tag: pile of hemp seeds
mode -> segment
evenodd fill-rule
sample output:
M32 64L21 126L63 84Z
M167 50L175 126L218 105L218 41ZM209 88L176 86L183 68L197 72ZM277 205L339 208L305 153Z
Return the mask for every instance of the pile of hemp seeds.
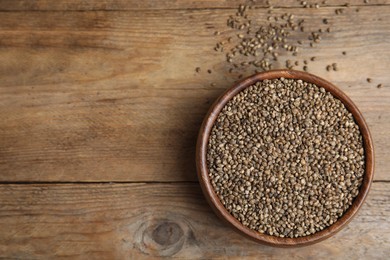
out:
M321 19L320 26L315 29L307 29L306 24L306 20L298 18L293 14L288 12L279 14L274 11L274 7L270 1L266 1L267 10L266 22L259 24L255 16L257 8L264 8L255 6L257 1L253 0L248 4L241 4L234 15L230 15L227 20L227 27L222 36L220 31L215 31L214 35L220 39L214 48L215 51L224 53L228 64L230 73L241 73L251 71L255 73L272 69L282 66L291 69L300 69L308 72L309 63L317 60L315 56L303 60L298 57L301 50L309 47L312 48L319 44L323 37L331 32L330 21L326 18ZM304 8L320 8L320 4L316 3L310 3L306 1L298 1L300 6ZM344 9L339 8L335 15L342 14ZM337 70L337 66L331 66L332 70ZM233 32L233 36L225 37L226 34L231 36ZM242 78L242 73L237 77ZM322 4L326 4L325 0Z
M300 80L279 78L279 79L260 81L237 94L223 107L214 124L210 134L207 153L207 162L210 180L217 195L227 211L248 228L273 236L294 238L310 235L322 230L336 222L348 209L359 192L365 169L364 150L361 133L352 115L341 102L323 88Z
M314 16L310 21L288 12L280 13L278 6L274 6L272 1L265 1L265 6L267 9L266 20L261 23L256 19L258 15L255 9L264 9L264 1L260 2L261 6L257 6L257 0L247 0L245 4L239 5L235 13L226 18L226 29L213 31L218 43L212 48L225 56L226 68L232 76L240 79L251 74L278 68L284 68L310 71L310 64L319 60L316 56L307 57L304 52L309 48L314 48L321 43L322 39L335 36L328 36L333 32L334 27L337 23L337 17L348 14L360 12L360 7L353 7L347 1L338 8L334 9L334 17L320 17ZM318 9L327 4L327 0L319 1L308 1L296 0L299 7L310 9ZM336 62L331 62L323 65L324 70L335 72L341 70ZM376 88L382 88L384 84L376 83ZM202 68L196 67L195 69L196 73L200 73ZM347 51L341 51L340 55L347 56ZM369 4L369 1L364 0L362 3ZM211 74L211 69L207 69L207 73ZM319 19L317 22L312 19ZM317 25L313 29L313 24ZM215 82L210 85L215 86Z

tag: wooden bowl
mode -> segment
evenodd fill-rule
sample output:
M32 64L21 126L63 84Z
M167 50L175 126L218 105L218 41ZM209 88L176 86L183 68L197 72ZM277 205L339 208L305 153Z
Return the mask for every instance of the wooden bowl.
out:
M373 144L368 127L361 113L349 97L333 84L325 80L311 74L305 72L290 70L274 70L253 75L239 82L229 89L217 99L211 107L206 116L200 129L197 143L196 158L196 162L199 181L204 194L209 204L218 216L232 226L240 233L260 243L280 247L289 247L309 245L323 240L333 235L347 225L355 215L362 205L369 191L373 179L374 169L374 155ZM358 196L354 199L353 203L340 219L338 219L335 223L321 231L315 233L304 237L292 238L283 238L260 233L247 227L242 224L228 212L220 201L214 190L209 178L208 168L206 159L209 136L215 121L218 115L227 102L238 93L256 82L268 79L275 79L282 77L292 79L300 79L324 88L345 104L345 107L353 114L354 118L358 125L363 138L365 153L365 172L363 180Z

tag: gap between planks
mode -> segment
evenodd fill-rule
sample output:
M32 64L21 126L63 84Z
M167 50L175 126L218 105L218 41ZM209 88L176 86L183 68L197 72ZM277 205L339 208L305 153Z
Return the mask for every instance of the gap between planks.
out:
M235 10L238 8L236 7L189 7L187 8L155 8L157 9L149 8L134 8L112 9L91 9L85 10L73 9L63 10L59 9L39 10L1 10L0 8L0 13L11 13L32 12L46 13L51 12L61 12L59 13L68 12L81 12L79 13L88 12L124 12L135 11L139 12L146 11L193 11L216 10ZM321 6L320 8L351 8L367 7L371 7L390 6L390 2L389 4L373 4L355 5L351 5L346 7L345 4ZM283 9L301 9L299 8L306 9L301 6L291 6L275 5L277 6L272 6L272 10ZM269 9L269 7L267 6L253 5L254 9ZM312 7L307 9L313 9Z
M65 182L57 181L32 181L28 182L18 181L14 182L10 181L10 182L6 181L2 181L1 180L0 185L34 185L38 184L57 185L68 185L66 184L73 185L84 184L88 185L105 184L115 185L116 184L197 184L200 182L196 181L142 181L90 181L92 182L86 181L63 181ZM390 183L390 180L373 180L373 183Z

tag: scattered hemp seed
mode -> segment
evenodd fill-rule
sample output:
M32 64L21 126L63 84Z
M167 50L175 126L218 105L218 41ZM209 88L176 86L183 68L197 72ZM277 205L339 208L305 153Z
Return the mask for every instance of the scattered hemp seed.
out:
M315 61L316 59L316 57L314 56L310 58L311 61Z
M343 14L344 13L344 9L340 8L339 9L335 9L335 13L336 15Z
M326 24L328 24L328 19L324 18L326 19L323 19L323 23Z
M370 78L368 78L366 79L368 83L371 83L372 81L372 79Z
M200 73L201 69L200 67L196 67L195 71L198 73Z
M307 236L325 229L337 221L348 209L358 194L362 183L365 170L365 161L363 141L359 128L352 115L346 108L343 103L323 88L301 80L281 78L257 82L240 92L227 102L218 115L210 133L206 159L210 181L221 202L230 214L244 225L253 230L273 236L294 238Z
M209 68L207 71L210 75L212 72Z
M382 84L378 84L377 87L378 88L382 88Z
M332 63L332 67L334 71L337 71L338 70L337 63Z
M216 86L216 83L211 83L211 86L214 87Z
M347 54L346 51L343 51L342 54L345 55Z
M303 66L303 70L306 71L308 70L308 67L307 66Z
M326 68L327 71L329 71L333 68L332 67L331 65L327 65Z
M266 18L268 22L264 23L260 23L251 17L257 8L255 7L251 9L251 0L248 5L239 5L235 12L227 17L226 26L230 28L225 34L229 34L224 41L218 38L217 46L214 46L214 51L221 52L225 55L228 67L238 74L256 70L259 71L265 71L282 66L278 60L279 56L292 56L297 57L301 52L300 48L306 48L306 46L315 47L314 44L319 44L324 34L325 29L319 28L305 29L306 21L302 18L298 18L292 13L287 12L277 14L270 11L274 9L272 5L267 5L268 9L268 14ZM319 7L319 4L312 4L302 1L300 5L312 8ZM294 67L294 62L291 62L290 67ZM319 18L320 20L327 22L326 19ZM219 32L224 30L218 29Z

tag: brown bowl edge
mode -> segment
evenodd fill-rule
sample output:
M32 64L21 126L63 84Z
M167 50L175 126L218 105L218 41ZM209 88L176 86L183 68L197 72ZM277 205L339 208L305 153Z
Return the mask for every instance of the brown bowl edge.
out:
M372 139L367 125L360 111L348 96L337 87L331 83L317 76L304 72L292 70L272 70L255 74L244 79L225 91L213 104L207 113L200 129L196 147L196 164L199 181L203 192L208 202L216 214L236 230L253 240L267 245L281 247L288 247L305 246L319 242L335 234L347 225L352 219L365 201L373 179L374 171L374 152ZM352 204L342 217L338 219L335 223L321 231L309 236L294 238L283 238L264 234L250 229L242 224L227 211L220 201L213 188L208 175L208 170L206 158L208 140L213 125L217 117L221 110L230 99L242 90L256 82L262 80L280 78L280 77L298 79L311 83L324 88L341 101L353 115L355 120L359 126L363 139L363 143L365 151L365 172L363 182L358 195Z

